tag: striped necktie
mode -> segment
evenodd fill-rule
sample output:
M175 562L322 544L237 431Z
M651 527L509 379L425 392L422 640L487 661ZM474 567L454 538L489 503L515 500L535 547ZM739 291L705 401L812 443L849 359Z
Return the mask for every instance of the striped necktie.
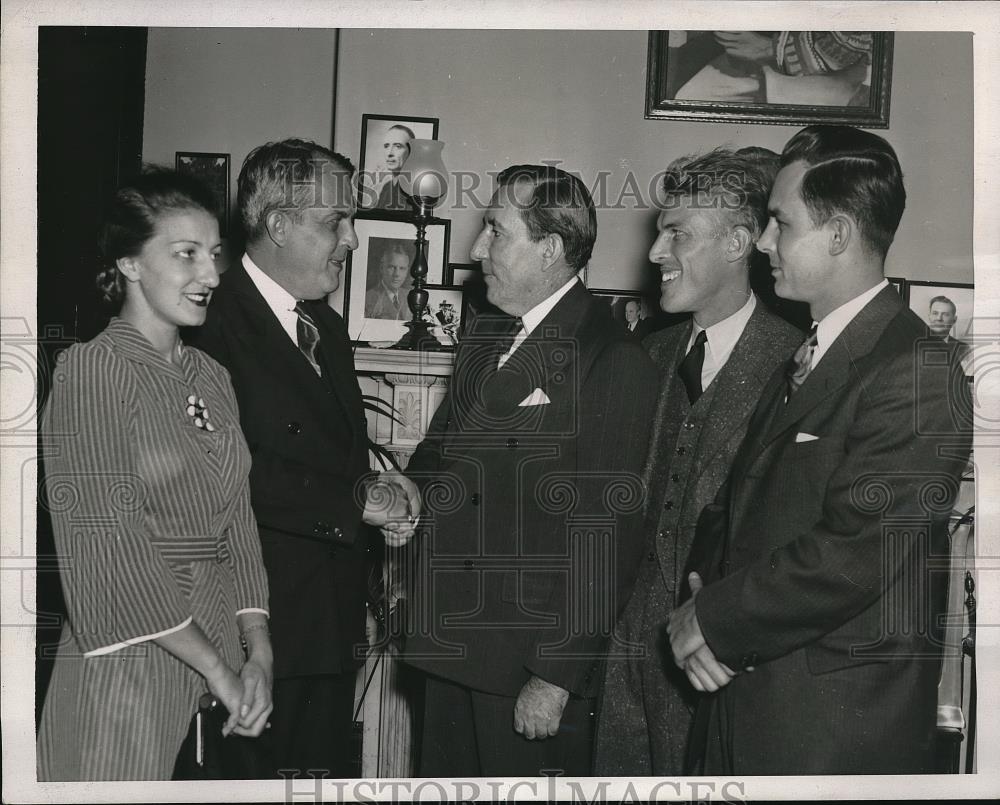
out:
M523 321L518 317L505 322L497 338L495 346L498 366L506 354L511 348L517 336L523 328Z
M316 354L319 343L319 336L318 329L313 319L306 310L303 302L299 301L294 308L298 318L296 329L298 348L307 359L317 375L322 376L322 372Z
M789 361L786 370L787 393L786 398L786 403L805 381L812 369L812 358L817 346L817 325L814 325L808 336Z

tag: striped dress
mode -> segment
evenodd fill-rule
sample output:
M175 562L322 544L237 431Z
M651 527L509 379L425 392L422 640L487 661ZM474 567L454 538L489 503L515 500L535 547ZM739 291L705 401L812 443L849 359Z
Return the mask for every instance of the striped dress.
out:
M137 329L116 318L90 343L74 345L61 356L42 423L47 499L52 518L68 615L56 653L55 667L43 709L38 741L39 780L167 780L205 683L203 677L154 643L154 638L196 622L235 672L244 663L235 616L241 612L267 610L267 584L248 488L250 458L240 427L236 401L226 371L207 355L193 348L182 348L180 365L167 363ZM204 401L213 431L197 427L186 405L190 394Z

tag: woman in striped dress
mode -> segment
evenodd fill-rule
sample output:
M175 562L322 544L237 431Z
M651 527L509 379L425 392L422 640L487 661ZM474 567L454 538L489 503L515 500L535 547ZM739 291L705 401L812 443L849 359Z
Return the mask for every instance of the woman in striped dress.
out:
M230 712L224 733L259 736L271 710L272 653L267 628L267 583L248 490L249 454L241 432L235 397L226 370L202 352L182 346L178 327L201 325L218 278L219 235L212 196L198 182L169 171L153 171L118 192L101 237L106 264L97 281L107 300L120 306L120 313L93 341L72 346L60 358L42 425L47 490L68 613L44 706L38 740L39 780L167 780L201 694L210 690Z

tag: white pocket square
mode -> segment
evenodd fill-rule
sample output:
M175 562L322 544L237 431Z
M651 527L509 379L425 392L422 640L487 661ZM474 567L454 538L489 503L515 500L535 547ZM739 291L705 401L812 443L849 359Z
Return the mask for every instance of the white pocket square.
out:
M803 432L796 433L795 442L798 443L809 442L814 441L819 439L820 437L812 434Z
M536 388L532 393L521 402L519 403L519 407L539 406L540 405L550 404L552 402L541 388Z

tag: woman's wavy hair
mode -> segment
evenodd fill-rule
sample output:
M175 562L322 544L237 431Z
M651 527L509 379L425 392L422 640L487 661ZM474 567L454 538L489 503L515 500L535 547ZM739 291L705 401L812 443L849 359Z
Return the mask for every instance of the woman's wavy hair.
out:
M119 258L137 256L155 233L157 220L164 213L191 210L202 210L213 216L217 215L217 205L212 192L196 178L157 166L146 167L135 180L117 190L113 198L99 236L100 268L95 281L103 302L114 310L120 308L125 296L125 280L116 265Z

